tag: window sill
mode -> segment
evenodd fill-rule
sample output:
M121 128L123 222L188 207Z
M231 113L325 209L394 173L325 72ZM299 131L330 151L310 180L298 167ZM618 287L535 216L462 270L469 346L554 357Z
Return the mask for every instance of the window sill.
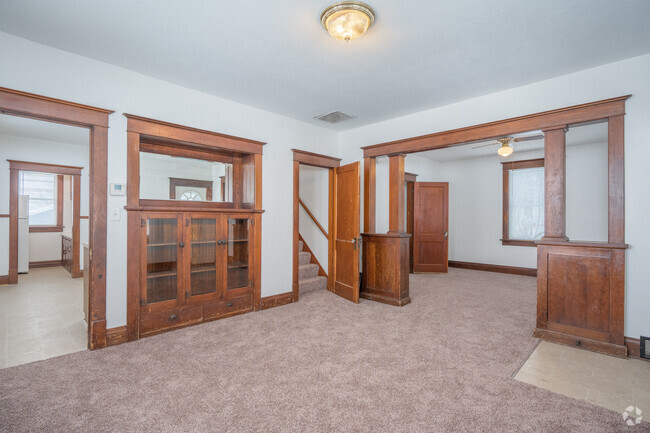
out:
M32 233L57 232L62 232L64 227L60 226L30 226L29 228L29 232Z
M523 240L505 239L501 239L502 245L507 246L518 246L535 247L537 246L536 241L532 240Z

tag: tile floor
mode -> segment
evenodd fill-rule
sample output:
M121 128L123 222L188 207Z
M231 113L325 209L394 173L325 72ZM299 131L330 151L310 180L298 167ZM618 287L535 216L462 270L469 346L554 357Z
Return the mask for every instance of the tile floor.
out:
M516 375L515 379L558 393L621 413L630 405L636 406L646 413L650 413L650 362L634 359L623 359L591 352L575 348L542 341L533 352Z
M82 308L83 296L83 278L72 279L67 271L61 267L31 269L28 274L19 275L19 284L0 286L0 369L58 356L87 349L87 330Z

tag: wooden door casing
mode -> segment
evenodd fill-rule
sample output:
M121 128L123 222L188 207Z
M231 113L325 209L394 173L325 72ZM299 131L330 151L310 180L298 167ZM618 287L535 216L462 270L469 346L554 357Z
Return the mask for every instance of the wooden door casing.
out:
M447 273L448 267L448 182L414 182L414 224L413 247L413 273L437 272Z
M334 202L334 224L333 231L334 247L333 292L338 295L355 303L359 303L359 271L360 217L360 163L356 162L347 165L335 168L334 189L335 193Z

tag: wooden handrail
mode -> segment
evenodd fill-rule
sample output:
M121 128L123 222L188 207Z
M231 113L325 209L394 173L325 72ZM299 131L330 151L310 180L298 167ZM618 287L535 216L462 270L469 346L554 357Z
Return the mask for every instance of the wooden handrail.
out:
M309 209L301 199L299 197L299 202L310 217L324 235L327 239L329 236L327 232L317 220L310 210Z

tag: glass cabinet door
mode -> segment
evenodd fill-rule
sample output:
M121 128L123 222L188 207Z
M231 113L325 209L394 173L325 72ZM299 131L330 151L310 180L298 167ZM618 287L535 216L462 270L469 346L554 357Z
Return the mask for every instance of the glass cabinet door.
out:
M189 293L191 297L208 294L217 294L217 273L218 269L217 264L217 227L218 219L214 217L210 218L202 217L192 217L185 223L189 226L190 250L190 291Z
M248 288L250 285L250 265L249 261L250 235L250 219L246 218L227 218L226 231L227 262L226 297L228 297L229 291L233 291L241 288Z
M168 304L170 300L176 305L178 298L178 293L180 280L179 275L179 262L178 251L181 234L181 229L178 216L172 215L168 216L156 215L157 216L147 215L142 218L143 238L146 247L143 259L145 263L144 277L146 281L143 288L145 292L142 297L145 305L160 304Z

